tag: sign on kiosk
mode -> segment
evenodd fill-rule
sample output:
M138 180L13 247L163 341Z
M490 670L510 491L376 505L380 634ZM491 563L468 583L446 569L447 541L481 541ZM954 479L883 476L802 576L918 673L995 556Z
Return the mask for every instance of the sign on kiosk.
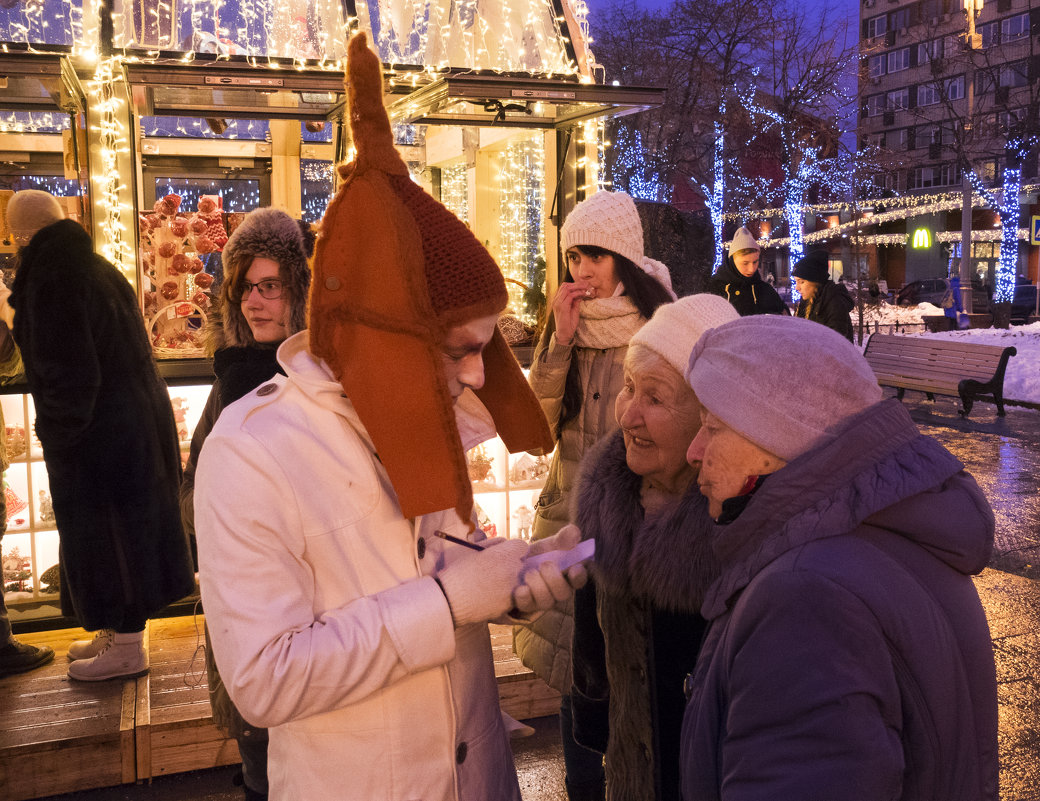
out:
M1030 233L1030 243L1034 245L1040 245L1040 215L1033 215L1031 218Z

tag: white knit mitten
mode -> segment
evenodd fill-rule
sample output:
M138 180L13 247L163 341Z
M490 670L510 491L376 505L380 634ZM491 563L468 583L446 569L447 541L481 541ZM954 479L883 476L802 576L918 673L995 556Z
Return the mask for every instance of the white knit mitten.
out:
M460 627L467 624L497 619L513 607L513 594L524 566L524 559L530 546L522 540L507 540L486 548L482 551L468 554L449 565L436 576L447 599L455 626Z

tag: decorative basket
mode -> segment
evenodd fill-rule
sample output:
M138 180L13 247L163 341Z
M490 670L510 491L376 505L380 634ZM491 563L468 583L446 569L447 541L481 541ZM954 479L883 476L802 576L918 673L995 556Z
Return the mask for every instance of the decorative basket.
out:
M157 358L197 358L206 356L205 348L199 346L186 344L180 347L158 346L154 344L156 337L156 326L165 318L170 320L179 319L186 321L197 314L200 321L198 330L200 334L206 323L207 319L206 312L194 302L179 300L167 304L159 308L150 319L148 324L149 338L153 345L153 352Z

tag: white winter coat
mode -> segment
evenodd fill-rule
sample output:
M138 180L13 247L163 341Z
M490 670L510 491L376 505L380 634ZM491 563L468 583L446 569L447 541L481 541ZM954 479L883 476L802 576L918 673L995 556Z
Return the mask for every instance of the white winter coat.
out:
M207 439L199 461L195 505L202 597L218 666L232 698L248 721L270 729L269 775L271 799L394 801L520 801L510 748L501 717L488 628L483 624L454 629L448 605L433 577L447 562L465 555L466 549L432 536L436 528L464 537L467 529L453 510L409 520L402 517L391 485L356 414L327 368L308 353L306 330L283 342L277 357L287 371L225 409ZM494 433L488 412L467 392L460 404L459 423L467 449Z

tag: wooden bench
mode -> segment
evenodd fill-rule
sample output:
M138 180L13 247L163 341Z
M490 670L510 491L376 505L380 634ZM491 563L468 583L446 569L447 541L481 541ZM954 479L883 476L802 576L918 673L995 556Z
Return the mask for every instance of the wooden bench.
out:
M955 340L883 334L872 334L869 339L864 354L880 385L895 387L900 401L907 389L924 392L931 401L935 395L959 396L962 404L960 415L967 418L975 400L982 396L992 396L1000 416L1005 416L1003 392L1004 377L1009 358L1017 353L1016 348L969 343Z

